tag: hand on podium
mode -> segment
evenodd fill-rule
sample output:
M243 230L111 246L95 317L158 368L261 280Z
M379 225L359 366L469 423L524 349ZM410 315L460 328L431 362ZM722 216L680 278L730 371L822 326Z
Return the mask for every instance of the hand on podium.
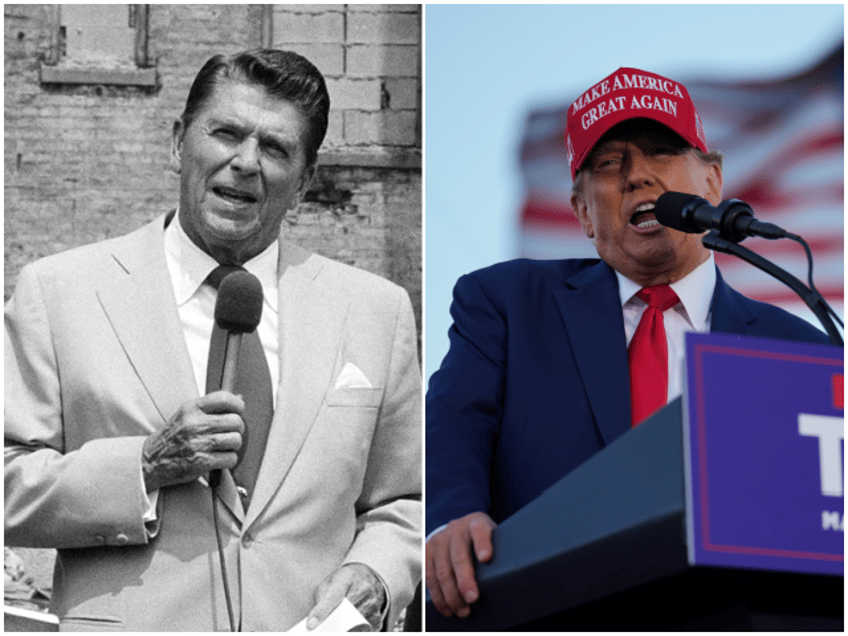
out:
M492 531L498 525L484 512L475 512L450 522L445 528L432 536L426 544L426 584L435 608L447 618L454 614L462 618L467 617L471 611L469 605L479 599L479 591L476 583L472 550L480 562L489 562L493 556Z

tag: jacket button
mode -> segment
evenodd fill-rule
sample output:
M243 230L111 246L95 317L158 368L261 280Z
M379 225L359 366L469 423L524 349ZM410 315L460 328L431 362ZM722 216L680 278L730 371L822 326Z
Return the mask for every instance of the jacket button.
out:
M245 534L242 539L242 543L243 547L247 548L251 547L254 541L253 537L249 534Z
M129 538L125 534L121 533L116 536L116 542L120 545L124 545L128 543L129 542Z
M105 537L102 535L95 535L94 540L96 545L105 545L106 541Z

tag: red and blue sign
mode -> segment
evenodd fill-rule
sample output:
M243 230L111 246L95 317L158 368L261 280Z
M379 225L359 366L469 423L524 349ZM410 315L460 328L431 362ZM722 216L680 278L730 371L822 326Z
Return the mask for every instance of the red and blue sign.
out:
M844 356L843 348L711 334L687 334L687 402L684 409L688 419L686 434L688 543L690 564L696 565L751 568L823 574L844 575L844 478Z

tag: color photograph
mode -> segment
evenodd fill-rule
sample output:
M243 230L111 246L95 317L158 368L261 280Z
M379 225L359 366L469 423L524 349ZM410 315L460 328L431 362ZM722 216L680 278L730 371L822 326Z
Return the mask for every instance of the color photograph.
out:
M673 631L843 628L843 469L843 7L839 5L426 5L425 10L425 401L426 627L428 631Z

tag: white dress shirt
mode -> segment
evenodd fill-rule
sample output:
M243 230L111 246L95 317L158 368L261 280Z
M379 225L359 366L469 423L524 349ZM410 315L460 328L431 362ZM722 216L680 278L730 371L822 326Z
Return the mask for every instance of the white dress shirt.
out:
M711 305L716 279L714 256L710 251L709 258L684 278L670 285L681 301L663 314L663 318L668 346L668 361L669 365L667 402L671 401L683 393L685 341L685 332L709 332L711 318ZM623 314L626 339L628 346L648 304L635 295L642 287L616 271Z
M200 396L206 393L205 382L210 340L214 321L214 311L217 292L212 286L203 284L207 277L219 264L192 242L179 224L179 210L165 231L164 240L166 261L172 282L179 314ZM279 241L274 241L266 250L243 265L245 269L258 278L263 288L264 300L260 323L257 330L265 352L271 376L274 402L276 404L276 395L279 378L279 331L277 275L279 247Z

